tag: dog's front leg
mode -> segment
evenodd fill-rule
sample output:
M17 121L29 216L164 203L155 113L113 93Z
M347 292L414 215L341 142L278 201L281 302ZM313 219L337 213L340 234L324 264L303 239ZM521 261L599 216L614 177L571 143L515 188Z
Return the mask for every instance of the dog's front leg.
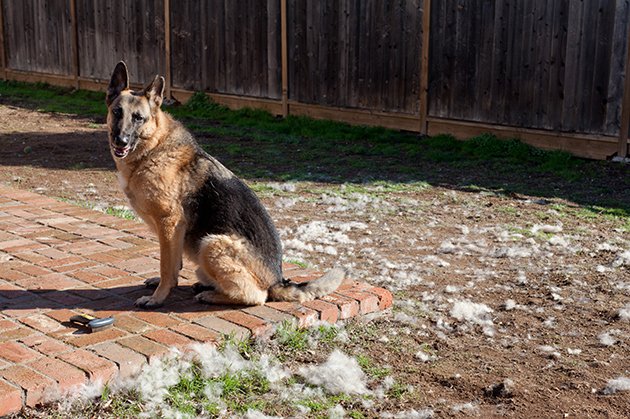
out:
M136 300L135 305L144 308L152 308L161 306L173 287L177 286L178 277L182 264L183 245L185 232L184 224L177 219L169 218L163 218L157 222L157 231L160 247L160 281L154 293L150 296L143 296Z

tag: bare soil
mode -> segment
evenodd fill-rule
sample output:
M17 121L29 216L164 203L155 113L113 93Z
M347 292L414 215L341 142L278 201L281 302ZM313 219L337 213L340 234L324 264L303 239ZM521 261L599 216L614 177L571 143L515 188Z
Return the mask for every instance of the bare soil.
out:
M371 321L362 343L349 350L369 355L377 364L391 366L396 381L414 388L404 396L388 401L381 409L393 412L431 408L438 417L462 416L534 418L543 417L630 417L630 392L603 393L609 379L630 376L630 323L620 318L619 311L630 303L630 237L627 218L597 215L566 199L519 194L503 195L482 188L465 190L435 184L419 187L356 186L313 182L273 183L260 194L281 232L286 248L286 257L323 269L337 265L348 267L354 277L394 290L396 303L392 312ZM118 186L103 124L92 120L34 111L0 104L0 182L47 195L103 207L127 204ZM459 320L456 307L470 310ZM201 141L231 141L205 137Z

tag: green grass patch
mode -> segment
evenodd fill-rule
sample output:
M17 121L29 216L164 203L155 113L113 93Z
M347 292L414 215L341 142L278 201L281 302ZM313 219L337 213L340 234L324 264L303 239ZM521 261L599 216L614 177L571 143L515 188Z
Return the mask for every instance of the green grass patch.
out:
M357 192L372 194L413 191L417 192L431 185L445 185L473 191L469 185L475 185L481 190L503 195L513 192L524 194L565 198L584 206L597 206L630 211L630 179L628 166L603 162L586 161L561 151L547 151L534 148L517 140L504 140L488 134L480 135L465 141L459 141L447 134L422 139L416 134L377 127L355 126L333 121L316 120L301 116L277 117L261 110L248 109L232 110L213 102L204 93L196 93L183 105L165 106L164 110L181 120L196 133L203 147L242 177L249 180L300 181L351 183ZM81 91L38 84L0 81L0 101L20 105L47 112L59 112L104 119L106 112L102 93ZM253 187L262 194L283 194L255 181Z
M379 366L375 364L371 358L366 355L360 354L356 356L356 358L359 365L366 374L373 379L379 380L384 378L389 375L391 372L390 368L384 367Z
M53 86L42 83L33 84L14 81L0 81L0 96L9 97L13 100L22 103L39 111L48 112L53 112L93 117L100 117L104 118L107 112L103 93L83 90Z
M295 322L285 321L276 329L275 338L278 343L283 349L295 352L296 351L302 351L308 349L309 345L309 333L308 329L298 327Z

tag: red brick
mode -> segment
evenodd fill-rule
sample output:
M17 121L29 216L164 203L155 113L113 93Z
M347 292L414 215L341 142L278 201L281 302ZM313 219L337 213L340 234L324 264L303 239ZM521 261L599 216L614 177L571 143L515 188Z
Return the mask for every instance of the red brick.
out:
M68 338L66 341L68 343L78 347L84 347L107 341L112 341L117 339L126 335L127 333L116 328L110 328L92 333L87 333Z
M19 254L23 252L28 252L40 250L47 247L48 246L37 242L31 242L30 244L26 244L12 247L5 248L4 251L15 254Z
M51 318L56 320L61 323L68 322L71 317L78 314L80 314L76 312L65 308L63 309L52 310L45 313L48 317L52 317Z
M336 323L339 317L339 311L338 307L334 304L319 300L315 300L311 301L307 301L301 304L307 307L316 310L319 314L319 319L331 323Z
M58 250L54 248L46 248L37 251L35 252L52 259L63 259L68 257L72 255L65 252Z
M0 379L0 417L4 417L6 415L20 411L22 408L22 392L21 388L15 386L9 383L4 380Z
M58 387L61 392L64 392L75 386L85 383L87 380L86 374L82 371L71 365L58 359L48 357L44 357L28 364L32 369L44 375L53 379L58 383Z
M162 345L159 344L141 336L131 336L131 337L120 339L117 343L133 350L144 355L149 359L161 356L168 352L168 349Z
M8 308L3 310L3 314L10 317L15 318L19 318L34 315L42 311L38 308L27 308L22 304L17 304L12 306L17 308ZM17 301L28 304L30 307L40 305L39 301L42 299L38 298L32 299L28 296L25 297L17 298L11 302Z
M52 273L48 270L47 270L35 265L27 264L29 265L24 265L16 268L15 270L19 271L30 276L42 276Z
M321 276L321 274L317 275L313 275L315 274L312 270L302 269L304 268L300 268L296 269L293 269L283 273L284 278L291 280L293 280L293 278L304 276L313 276L317 277Z
M89 285L86 285L81 288L67 291L78 296L85 300L79 305L84 306L88 306L92 308L94 307L93 301L100 300L112 297L112 293L107 290L102 290L104 289L90 287Z
M16 281L17 284L31 290L60 290L79 287L83 284L79 281L60 273L54 273L38 277L31 277Z
M160 330L155 330L145 333L143 336L169 347L183 348L193 343L193 341L187 337L166 329L158 329Z
M29 276L21 272L12 269L8 269L8 267L3 267L3 269L0 273L0 279L3 279L11 282L15 282L29 278Z
M254 336L264 336L270 333L272 329L271 324L266 322L259 318L248 314L241 311L232 311L218 316L231 322L244 327L250 330Z
M61 306L86 306L89 300L86 299L74 293L67 291L53 291L40 294L44 299L57 303Z
M5 331L18 328L20 324L18 324L13 321L6 319L0 319L0 331Z
M141 257L122 261L118 261L117 266L127 271L135 274L139 274L148 272L153 271L159 268L159 261L153 258L147 257Z
M141 334L150 330L154 328L152 325L136 318L130 315L120 315L115 317L115 326L128 332L133 333ZM99 316L102 315L99 311Z
M16 239L0 241L0 250L3 250L19 246L28 245L33 243L33 241L27 239L21 238L16 238Z
M293 316L267 306L252 306L241 310L247 313L260 318L268 322L273 323L281 323L285 321L290 321L295 320Z
M7 342L0 343L0 357L11 362L16 363L20 363L36 359L42 355L17 342L11 341Z
M168 309L178 317L189 321L193 321L196 319L208 316L210 314L218 314L226 310L216 308L219 306L208 306L208 305L192 303L190 293L187 298L177 302L168 304Z
M384 310L392 306L393 302L393 296L391 292L385 289L378 287L371 287L366 291L379 296L379 309Z
M118 250L112 251L100 253L96 253L86 256L89 259L100 263L107 264L113 264L118 262L125 256L118 254Z
M81 281L88 283L95 283L107 280L108 278L98 273L92 271L86 270L78 270L68 274L70 276Z
M288 302L269 302L265 305L267 306L289 314L296 318L300 327L307 327L312 325L317 322L318 318L318 312L309 308L300 305L296 303Z
M67 256L67 257L55 259L48 259L45 261L38 263L41 265L54 270L55 269L61 266L73 265L79 263L83 261L83 259L77 256Z
M369 293L361 291L341 291L337 294L354 299L358 301L360 306L360 312L363 314L371 313L379 310L379 298L374 294Z
M36 405L45 401L44 397L47 390L53 388L57 384L53 380L29 368L22 365L15 365L0 371L0 375L9 382L21 387L26 393L25 401L27 406L31 407L35 407Z
M136 317L155 326L162 327L171 327L181 323L181 321L172 317L171 317L166 314L157 312L147 311L139 311L132 314Z
M319 278L324 274L320 273L311 273L305 274L303 273L299 275L291 275L291 277L286 279L290 279L290 281L297 283L303 283L311 281Z
M36 350L41 353L45 355L55 355L60 353L68 351L73 348L57 340L44 335L36 334L20 339L21 342L30 348Z
M146 289L143 279L132 275L127 275L127 276L95 283L94 286L105 289L109 292L120 295L124 295L136 291L141 291L148 295L150 291Z
M114 362L118 365L120 378L128 378L134 375L141 370L142 366L147 363L145 356L125 347L112 342L106 342L97 345L92 348L97 354Z
M283 262L282 265L282 269L283 275L291 271L299 269L303 269L301 267L295 264L291 263ZM286 274L284 277L286 278Z
M7 341L20 339L31 335L37 332L33 329L25 327L20 327L18 328L0 332L0 342L4 342Z
M321 300L337 305L340 311L340 319L347 319L356 316L359 312L360 309L359 302L353 299L336 294L332 294L321 297Z
M101 275L107 279L114 279L120 277L127 276L128 273L120 269L107 266L99 266L89 270L95 273Z
M75 271L81 269L89 268L94 266L98 263L91 261L85 261L77 263L60 266L59 266L52 268L50 268L56 272L63 273L67 273Z
M98 381L105 383L114 377L118 371L116 364L106 359L84 349L77 349L77 350L59 355L58 357L66 362L79 368L87 373L90 381Z
M58 330L64 327L57 321L48 316L41 314L37 314L35 315L21 318L20 321L26 325L44 333L50 333Z
M209 342L218 342L220 339L220 334L207 328L194 324L181 324L174 327L173 330L188 337L198 341L206 343Z
M251 332L248 329L215 316L209 316L195 320L195 323L210 329L222 335L232 336L238 340L244 340L249 337Z
M22 287L19 287L11 283L3 281L0 281L0 296L10 299L16 298L26 292Z

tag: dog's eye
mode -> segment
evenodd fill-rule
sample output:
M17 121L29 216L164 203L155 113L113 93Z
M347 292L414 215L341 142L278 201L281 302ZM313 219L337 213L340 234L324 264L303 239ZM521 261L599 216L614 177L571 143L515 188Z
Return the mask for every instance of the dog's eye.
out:
M116 108L112 110L112 114L117 118L121 118L122 116L122 109L120 108Z
M144 117L141 115L137 113L134 113L132 116L134 122L140 122L144 120Z

